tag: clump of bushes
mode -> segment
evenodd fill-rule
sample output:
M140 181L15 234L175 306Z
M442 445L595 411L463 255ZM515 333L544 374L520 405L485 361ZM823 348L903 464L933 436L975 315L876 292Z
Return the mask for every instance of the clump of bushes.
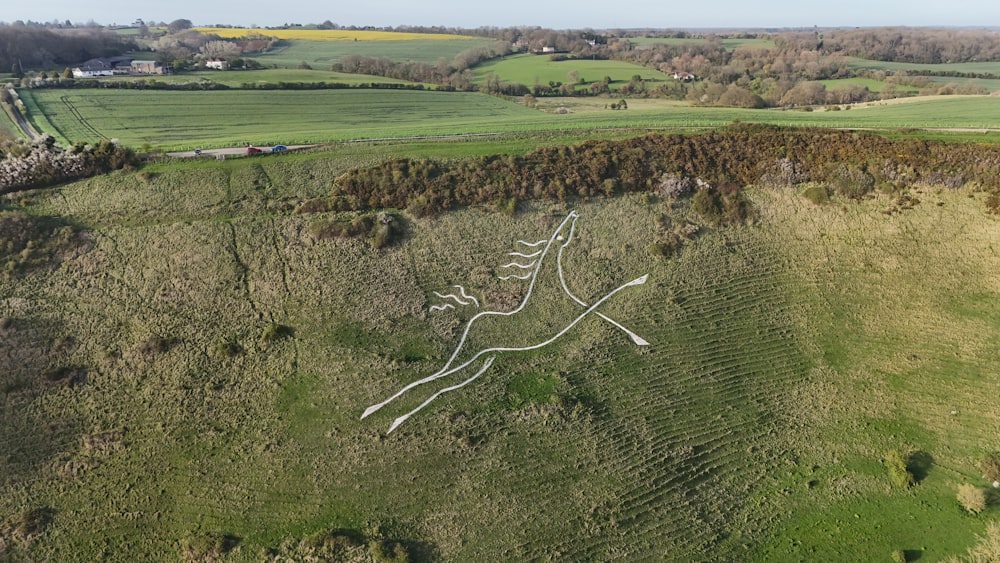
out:
M912 472L907 468L907 459L896 448L888 451L883 461L886 467L891 483L897 488L906 490L912 487L917 483L916 478Z
M180 341L172 337L166 337L158 335L151 335L139 345L138 351L140 356L147 361L165 353L175 346Z
M230 358L235 357L243 353L244 349L243 346L236 341L231 339L229 340L222 340L216 343L213 348L215 355L219 357Z
M822 205L829 202L829 194L826 187L821 185L814 185L816 184L807 186L801 190L800 195L816 205Z
M732 222L753 217L738 195L741 187L767 181L793 186L804 181L825 182L835 194L859 200L873 191L877 183L895 191L915 182L924 181L955 185L961 180L993 185L1000 179L1000 148L907 139L889 139L875 134L811 129L794 129L752 124L740 124L721 130L695 135L650 135L617 141L596 140L570 146L543 147L522 155L495 155L444 162L422 159L395 159L373 167L350 170L336 179L329 209L340 211L364 211L376 209L405 209L419 217L443 212L459 206L488 205L513 197L520 201L582 199L631 193L659 193L668 197L680 197L700 187L690 179L699 178L708 185L702 209ZM961 174L939 172L961 170ZM1000 211L1000 196L995 206Z
M375 216L365 215L348 220L341 218L325 221L319 221L313 225L313 235L320 239L331 239L335 238L348 239L368 239L374 249L378 250L391 245L398 241L404 232L402 220L398 215L384 212Z
M261 337L261 341L267 344L275 342L281 339L294 336L294 328L275 323L272 323L263 330Z
M79 143L67 149L58 146L52 137L47 136L41 140L32 143L24 140L6 141L0 147L0 193L53 185L61 182L93 176L137 165L138 159L132 150L111 141L102 140L92 145Z
M52 518L55 517L56 511L46 506L31 509L24 512L14 521L13 528L13 536L22 539L27 539L42 533L52 522Z
M401 236L403 232L402 224L397 216L387 213L380 213L373 231L372 246L377 250L382 249L395 243Z
M182 558L186 561L196 562L217 560L237 546L241 539L231 534L212 532L195 534L182 542Z
M875 184L874 177L864 168L844 163L835 167L828 175L827 182L832 190L839 195L852 199L861 199L873 191Z
M292 560L301 561L373 561L377 563L406 563L412 560L424 560L420 556L412 553L407 541L387 539L385 533L379 530L372 530L367 533L352 529L332 529L319 532L298 541L284 541L280 548L269 550L267 560L276 562Z
M86 246L87 241L81 232L56 218L39 217L31 216L21 211L5 210L0 212L0 276L7 279L34 271L58 262L76 250Z
M43 374L44 379L50 383L69 386L71 387L84 382L86 379L87 372L86 368L75 366L62 366L46 370Z
M985 478L992 482L1000 481L1000 451L995 451L985 455L978 463L978 466L983 473Z

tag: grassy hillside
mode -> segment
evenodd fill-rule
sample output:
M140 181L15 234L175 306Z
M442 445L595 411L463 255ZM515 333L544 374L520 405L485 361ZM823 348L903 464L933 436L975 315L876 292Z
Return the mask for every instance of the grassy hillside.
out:
M440 398L388 437L387 424L442 386L411 393L370 418L358 420L363 408L438 368L451 352L470 310L429 311L454 284L462 284L487 307L512 307L525 287L496 279L518 240L545 239L570 208L554 203L524 204L514 216L473 208L423 220L405 216L402 243L377 252L364 240L319 238L316 225L335 217L291 213L300 201L329 193L329 180L352 165L384 159L381 146L359 154L160 165L27 195L21 218L50 217L66 235L19 276L0 278L0 377L5 399L0 408L0 547L13 559L168 559L235 543L229 561L304 555L362 538L401 543L414 555L445 560L566 557L570 559L879 560L902 548L932 560L963 551L1000 511L995 505L978 518L963 514L953 495L963 481L983 486L973 463L986 451L997 450L1000 322L995 276L1000 222L984 213L980 193L919 186L917 207L887 216L888 197L815 206L790 188L753 190L759 218L754 225L709 229L669 260L647 251L664 229L691 221L687 202L640 196L575 204L581 219L563 262L572 291L588 301L643 273L650 281L613 297L601 310L651 342L639 348L601 319L589 318L547 349L502 355L478 381ZM485 346L507 335L539 338L568 313L548 269L528 318L514 317L474 343ZM893 490L880 460L889 448L923 453L919 485L908 491Z

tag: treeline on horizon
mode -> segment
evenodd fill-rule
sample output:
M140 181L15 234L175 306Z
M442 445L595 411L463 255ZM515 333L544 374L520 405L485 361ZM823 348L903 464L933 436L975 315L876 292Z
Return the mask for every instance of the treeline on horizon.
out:
M886 61L937 63L1000 60L1000 31L926 28L882 28L733 34L743 39L767 39L771 44L747 44L729 50L719 35L698 36L682 31L646 32L642 35L685 40L637 44L637 32L558 31L540 28L487 28L469 29L405 27L397 30L474 34L496 39L492 44L463 50L450 60L441 59L435 63L393 60L376 56L347 55L331 63L330 70L436 85L437 89L475 91L510 97L581 96L650 97L684 100L696 105L754 108L769 107L805 107L828 104L849 104L916 94L987 94L984 87L974 84L940 84L928 76L999 79L992 73L927 70L903 72L853 67L849 56ZM57 25L0 25L0 71L9 63L13 77L18 78L23 67L70 65L91 57L138 50L137 40L100 28ZM192 29L190 20L176 20L154 33L143 23L138 36L151 51L150 57L172 66L178 72L197 67L200 61L219 56L239 63L241 69L261 66L246 55L265 52L280 43L262 28L250 30L247 37L226 39ZM666 73L688 73L697 78L693 81L644 79L639 72L628 81L612 81L608 76L581 76L579 72L567 73L566 81L526 84L508 81L493 74L478 80L473 71L476 65L514 53L542 51L544 47L557 52L544 55L556 60L593 59L619 60ZM68 66L59 73L32 72L19 80L22 87L77 87L87 80L104 83L109 80L73 79ZM829 87L820 81L863 76L883 83L879 93L859 84ZM318 82L300 82L277 86L297 89L341 87ZM170 88L151 80L141 86L120 84L109 87Z
M990 212L1000 212L1000 147L909 139L890 139L876 134L818 129L795 129L758 125L737 125L718 131L694 135L680 134L653 134L620 141L596 140L572 146L546 147L521 155L494 155L447 162L424 159L396 159L371 167L354 169L336 178L330 201L313 203L304 210L363 211L386 209L407 210L416 216L431 215L464 206L489 205L510 209L515 201L540 200L567 201L634 193L651 193L674 197L692 194L700 199L701 214L712 223L739 223L753 214L741 193L744 186L762 183L792 186L813 183L826 194L857 200L875 192L900 193L919 183L955 189L971 183L992 194L986 200Z

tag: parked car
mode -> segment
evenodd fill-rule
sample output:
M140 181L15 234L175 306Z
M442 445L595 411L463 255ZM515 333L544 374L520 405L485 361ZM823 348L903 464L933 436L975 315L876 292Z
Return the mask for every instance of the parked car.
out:
M246 154L249 155L258 154L262 152L262 150L256 147L252 146L248 146L246 150Z
M200 156L202 154L202 150L201 148L197 148L193 151L196 156Z
M278 144L280 145L275 145L271 148L271 152L274 152L283 151L287 150L287 146Z

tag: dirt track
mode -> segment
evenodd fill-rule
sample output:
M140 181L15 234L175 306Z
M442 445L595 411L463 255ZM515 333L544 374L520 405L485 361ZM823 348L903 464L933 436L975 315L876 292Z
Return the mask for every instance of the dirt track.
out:
M193 151L172 152L166 153L168 156L185 158L196 157L207 157L224 158L228 156L246 155L247 147L232 147L230 148L222 148L206 149L202 150L200 155ZM293 150L309 148L317 145L287 145L287 150ZM272 147L268 146L258 146L254 148L260 149L262 153L270 153Z

